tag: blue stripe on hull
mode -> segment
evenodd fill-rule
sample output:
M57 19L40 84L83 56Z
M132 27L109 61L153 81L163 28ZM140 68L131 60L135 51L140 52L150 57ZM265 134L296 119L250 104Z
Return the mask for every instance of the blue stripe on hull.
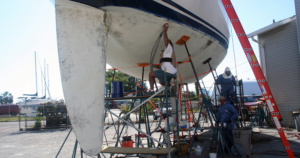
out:
M170 0L162 0L165 2L180 10L202 22L214 29L215 30L212 30L204 25L186 16L179 13L156 2L152 0L72 0L74 1L88 5L98 8L104 7L107 6L111 6L126 7L133 8L148 12L154 14L158 16L167 18L173 20L201 31L214 38L219 41L219 42L226 50L228 47L228 40L225 35L218 30L216 28L194 14L182 7L178 5ZM221 34L222 36L218 35Z

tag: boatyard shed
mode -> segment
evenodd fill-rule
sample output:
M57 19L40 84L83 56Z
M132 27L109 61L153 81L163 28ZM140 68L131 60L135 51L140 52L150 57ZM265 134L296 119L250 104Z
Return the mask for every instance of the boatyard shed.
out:
M285 126L289 125L294 127L294 120L291 116L291 112L300 108L300 96L299 98L300 90L300 62L299 41L297 27L300 27L297 23L296 16L291 17L277 22L273 21L271 25L265 27L252 33L248 34L248 38L252 38L259 46L259 51L260 63L264 74L267 80L276 102L283 118L282 124Z

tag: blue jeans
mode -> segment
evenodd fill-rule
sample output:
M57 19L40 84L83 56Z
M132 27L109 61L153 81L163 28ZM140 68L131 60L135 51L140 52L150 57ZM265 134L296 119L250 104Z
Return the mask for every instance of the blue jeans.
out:
M164 75L164 71L160 69L158 70L156 70L153 72L156 78L158 78L158 79L160 83L164 83L165 82ZM167 82L167 83L171 83L170 82L172 78L176 78L177 76L175 72L175 74L171 74L166 72Z

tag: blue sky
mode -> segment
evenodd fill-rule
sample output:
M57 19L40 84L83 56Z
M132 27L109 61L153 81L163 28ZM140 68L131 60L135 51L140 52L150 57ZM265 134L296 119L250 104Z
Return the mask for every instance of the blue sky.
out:
M9 91L16 97L20 96L25 93L35 93L35 81L34 58L34 52L37 52L38 60L38 84L40 97L42 94L41 77L40 73L44 68L44 58L49 67L49 87L52 98L57 99L63 98L58 61L55 19L55 9L52 0L2 0L0 3L0 56L0 92ZM268 25L272 24L273 20L278 21L295 15L294 0L231 0L246 32L248 34ZM217 69L218 74L222 73L226 66L229 66L234 74L236 72L234 64L233 51L235 52L237 69L239 79L248 80L246 79L255 80L254 76L234 32L233 36L234 48L232 44L232 39L230 39L230 45L227 56ZM204 79L207 87L211 86L212 82L211 75ZM257 44L251 42L255 52L258 56L258 51Z
M278 21L291 17L295 15L295 7L294 0L231 0L234 7L245 31L247 35L262 28L272 24L273 20ZM238 74L238 79L243 79L243 81L252 80L256 80L253 73L240 44L234 30L231 26L230 31L232 32L230 40L230 44L228 50L227 55L220 65L218 66L217 71L218 75L224 72L225 67L230 67L232 72L234 75ZM205 83L206 88L211 87L214 82L211 74L203 79ZM259 54L258 45L250 39L250 43L255 53L257 58L259 59ZM236 59L234 61L234 53ZM237 67L235 69L235 61Z

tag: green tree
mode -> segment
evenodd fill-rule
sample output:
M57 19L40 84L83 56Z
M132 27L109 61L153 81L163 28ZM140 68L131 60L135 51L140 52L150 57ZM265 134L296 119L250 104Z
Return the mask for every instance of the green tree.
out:
M196 96L199 96L199 89L198 82L195 82L194 86L195 85L196 92ZM200 83L200 82L199 81L199 83Z
M111 86L111 82L114 81L122 81L123 83L124 92L134 91L135 89L136 83L136 79L133 77L121 72L117 70L113 71L115 70L110 70L106 71L106 82L107 80L110 88ZM144 85L144 89L146 89L147 88L145 82ZM141 79L137 79L138 82Z
M0 103L2 104L13 103L13 96L10 92L6 91L0 95Z
M197 97L194 91L189 91L190 97L192 99L197 98Z

